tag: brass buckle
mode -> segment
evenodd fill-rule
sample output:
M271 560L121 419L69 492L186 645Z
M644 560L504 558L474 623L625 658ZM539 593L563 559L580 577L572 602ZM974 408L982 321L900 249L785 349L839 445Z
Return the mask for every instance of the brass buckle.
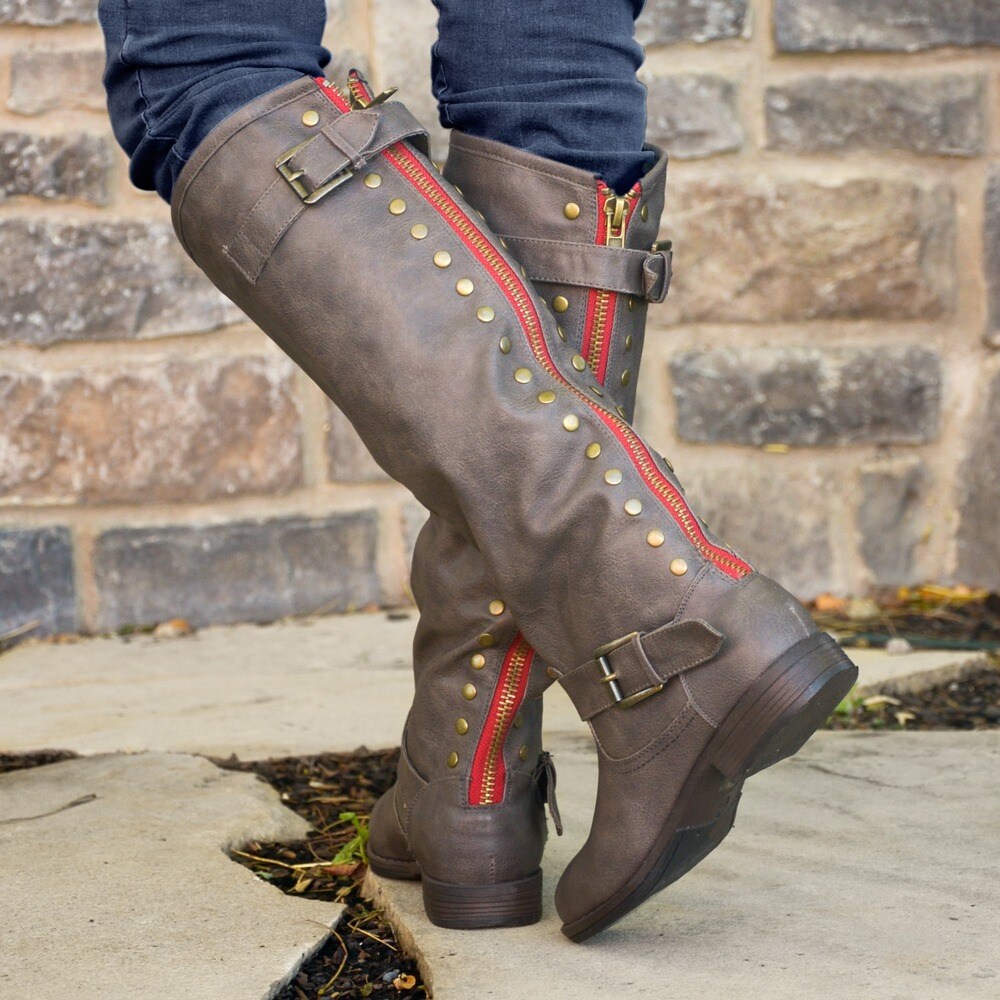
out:
M628 709L649 697L663 690L664 684L655 685L637 692L627 697L624 696L617 682L617 677L607 657L614 651L630 642L640 634L637 630L628 634L599 647L594 652L594 656L600 667L603 675L599 683L607 683L614 700L614 707L621 709Z
M334 189L351 178L355 172L351 167L347 167L332 176L330 180L314 190L310 190L300 179L304 175L304 170L295 170L289 166L290 161L301 151L318 137L312 136L283 154L276 160L276 168L281 175L288 183L305 204L311 205L317 202Z

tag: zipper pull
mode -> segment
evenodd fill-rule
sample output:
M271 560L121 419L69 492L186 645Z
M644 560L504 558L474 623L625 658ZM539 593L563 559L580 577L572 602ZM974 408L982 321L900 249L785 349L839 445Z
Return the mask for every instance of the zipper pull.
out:
M625 248L625 213L627 201L625 197L612 194L605 201L604 209L606 217L606 245L618 248Z
M534 775L534 780L542 801L547 804L558 836L563 836L563 827L555 795L556 785L556 774L551 754L543 751L540 755Z

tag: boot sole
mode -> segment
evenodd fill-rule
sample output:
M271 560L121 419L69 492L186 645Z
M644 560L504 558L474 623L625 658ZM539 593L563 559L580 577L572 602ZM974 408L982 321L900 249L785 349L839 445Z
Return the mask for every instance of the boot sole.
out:
M369 866L372 872L381 877L399 880L422 880L423 903L429 920L437 926L452 929L481 929L525 926L539 922L542 915L542 874L541 869L523 879L502 883L479 885L464 885L442 882L423 875L417 861L402 861L378 858L369 854Z
M679 809L672 815L646 858L626 885L589 915L562 926L563 934L579 943L610 926L657 892L679 879L711 853L731 830L745 779L798 752L850 691L857 679L858 670L831 637L821 633L802 640L769 666L724 719L693 768L678 797Z

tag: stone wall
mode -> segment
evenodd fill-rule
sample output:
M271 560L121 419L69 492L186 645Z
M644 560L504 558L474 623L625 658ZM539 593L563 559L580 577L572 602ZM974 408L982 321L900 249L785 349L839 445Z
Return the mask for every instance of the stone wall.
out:
M1000 586L1000 6L989 0L649 0L642 24L651 137L674 154L664 235L676 241L676 280L669 301L655 313L641 385L640 426L672 461L709 522L759 565L805 596L934 578ZM413 501L375 467L343 417L196 273L172 238L165 205L133 190L104 116L96 0L0 0L0 634L36 622L40 632L114 629L182 616L196 623L254 620L407 601L407 556L422 515ZM401 96L428 121L435 114L426 78L435 15L430 0L343 0L333 4L329 38L338 71L354 63L369 71L378 86L401 85Z

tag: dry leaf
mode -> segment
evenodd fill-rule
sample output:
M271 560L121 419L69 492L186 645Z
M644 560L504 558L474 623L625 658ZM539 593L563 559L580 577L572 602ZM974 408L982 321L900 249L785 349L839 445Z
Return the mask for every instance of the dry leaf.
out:
M361 865L360 861L346 862L348 863L332 864L324 867L324 871L331 875L339 877L348 877L354 874Z
M296 883L292 891L298 893L306 891L310 886L314 880L310 877L301 877Z
M159 638L175 638L189 635L193 632L193 628L187 620L180 618L176 618L163 622L156 626L153 632L154 637Z
M818 596L815 600L814 605L817 612L827 614L845 614L847 607L847 603L844 599L828 593L825 593Z
M863 707L867 709L886 705L897 706L902 705L901 701L893 697L886 695L876 695L865 699L862 703Z

